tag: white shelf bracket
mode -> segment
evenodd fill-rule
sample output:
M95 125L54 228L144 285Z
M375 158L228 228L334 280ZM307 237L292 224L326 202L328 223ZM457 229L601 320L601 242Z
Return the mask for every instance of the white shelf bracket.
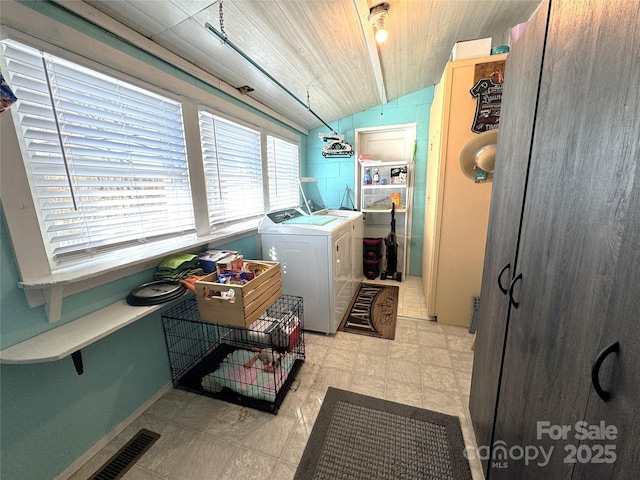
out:
M55 323L61 319L62 304L63 296L63 285L54 285L43 289L43 293L45 300L45 309L49 323Z

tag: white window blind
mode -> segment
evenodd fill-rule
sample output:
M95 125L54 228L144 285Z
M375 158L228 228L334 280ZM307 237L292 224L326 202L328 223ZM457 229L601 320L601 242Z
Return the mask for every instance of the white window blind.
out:
M209 216L211 226L257 217L264 214L264 208L260 132L259 132L201 110L199 117Z
M269 182L269 202L271 211L276 210L283 209L300 205L300 198L298 181L299 175L298 146L294 144L269 135L267 139L268 168Z
M91 255L104 251L195 231L181 108L179 103L151 92L57 57L11 41L2 44L8 82L18 98L16 105L23 140L28 154L27 165L45 239L54 262L59 263L65 259Z

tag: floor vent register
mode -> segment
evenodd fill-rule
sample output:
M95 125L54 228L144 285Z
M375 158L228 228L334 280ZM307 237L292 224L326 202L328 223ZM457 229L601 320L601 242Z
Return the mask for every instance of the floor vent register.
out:
M109 460L95 473L90 478L90 480L116 480L121 478L141 457L156 441L160 436L160 434L144 429L142 429Z

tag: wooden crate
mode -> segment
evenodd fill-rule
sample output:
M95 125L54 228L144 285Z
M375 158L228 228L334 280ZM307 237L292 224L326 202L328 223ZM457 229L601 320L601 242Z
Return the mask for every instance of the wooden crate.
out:
M269 265L270 268L243 285L237 285L217 283L218 276L216 271L195 283L198 308L201 321L241 327L247 327L252 323L274 303L282 294L280 262L256 261L244 261ZM231 288L235 293L234 301L215 295L216 292L228 292Z

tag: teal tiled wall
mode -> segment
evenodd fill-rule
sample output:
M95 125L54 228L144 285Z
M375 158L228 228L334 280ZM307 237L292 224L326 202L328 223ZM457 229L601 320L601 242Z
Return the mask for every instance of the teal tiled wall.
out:
M380 106L356 114L331 124L336 131L344 136L344 140L355 147L354 129L412 123L417 123L417 138L413 180L414 184L413 199L411 251L410 257L409 274L415 276L422 276L422 253L424 233L424 211L426 192L426 174L430 110L433 99L434 87L428 87ZM353 199L354 193L355 167L355 158L326 158L322 156L322 147L326 144L319 137L319 133L330 133L325 126L311 131L307 137L306 148L306 161L302 167L302 175L317 178L327 205L331 208L339 208L347 186Z

